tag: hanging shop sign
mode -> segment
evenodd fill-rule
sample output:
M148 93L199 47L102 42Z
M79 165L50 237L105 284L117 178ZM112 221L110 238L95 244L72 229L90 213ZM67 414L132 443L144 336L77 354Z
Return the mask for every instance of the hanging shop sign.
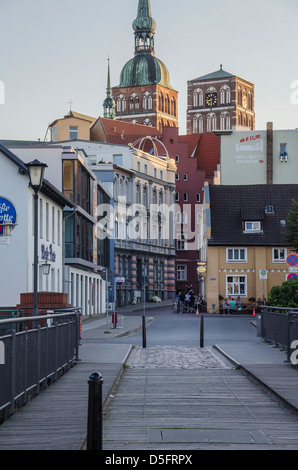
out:
M16 210L13 204L8 199L1 197L0 198L0 235L3 235L4 231L4 225L8 223L12 225L12 229L16 225L17 219L17 215Z

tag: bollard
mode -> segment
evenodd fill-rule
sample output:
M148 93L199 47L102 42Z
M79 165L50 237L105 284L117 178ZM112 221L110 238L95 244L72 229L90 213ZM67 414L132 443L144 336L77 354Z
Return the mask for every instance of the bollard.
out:
M145 315L143 315L142 318L142 334L143 344L143 348L146 348L146 326Z
M93 372L90 376L88 382L89 386L88 405L88 413L87 436L87 450L102 450L102 386L103 382L101 374L97 372Z
M200 320L200 347L203 348L204 346L204 315L201 315Z

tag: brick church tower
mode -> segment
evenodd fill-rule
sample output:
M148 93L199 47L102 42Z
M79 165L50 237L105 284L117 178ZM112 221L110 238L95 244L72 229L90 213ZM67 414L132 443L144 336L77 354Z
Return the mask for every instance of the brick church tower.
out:
M255 126L254 95L254 85L246 80L224 71L221 65L218 71L197 78L188 82L187 134L206 133L206 132L232 130L254 130Z
M154 37L156 24L151 15L150 0L139 0L137 16L133 23L133 27L135 38L135 51L134 58L128 61L124 66L121 72L119 85L112 88L112 93L116 106L116 119L129 122L156 127L161 130L163 126L178 127L178 114L177 103L178 93L171 87L168 69L162 61L155 57L154 44Z

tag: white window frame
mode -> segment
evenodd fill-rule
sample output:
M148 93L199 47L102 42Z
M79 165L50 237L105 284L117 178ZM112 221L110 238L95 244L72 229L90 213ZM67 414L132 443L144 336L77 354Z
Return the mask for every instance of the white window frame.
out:
M243 274L239 275L227 275L226 278L226 297L232 297L232 298L240 296L241 297L247 297L247 275L241 275ZM240 293L240 285L244 285L244 292ZM232 287L232 291L230 293L229 290L229 285L233 286ZM233 281L228 281L229 277L233 279ZM235 287L238 286L237 290ZM241 278L243 279L241 282Z
M287 248L282 248L274 247L276 248L272 248L272 262L275 263L286 263L287 253ZM282 250L284 252L284 256L282 259L280 255L281 253ZM277 251L278 256L276 259L275 256L275 251Z
M240 248L228 247L230 248L226 248L226 262L229 263L247 263L247 248L239 247ZM244 259L241 259L240 256L240 251L243 250L245 255ZM232 258L229 258L229 251L232 251ZM238 259L237 256L237 252L238 254Z
M261 222L259 221L245 221L245 230L243 230L247 233L260 233L262 231L261 228ZM253 226L250 228L248 228L248 224L250 224Z
M177 281L187 281L187 266L185 265L177 265ZM181 278L181 273L183 273L182 277Z
M186 172L184 175L184 181L188 181L188 175Z
M187 242L186 238L184 234L178 234L177 239L177 250L182 251L188 250L187 249Z
M78 138L78 126L69 126L69 140L77 140Z

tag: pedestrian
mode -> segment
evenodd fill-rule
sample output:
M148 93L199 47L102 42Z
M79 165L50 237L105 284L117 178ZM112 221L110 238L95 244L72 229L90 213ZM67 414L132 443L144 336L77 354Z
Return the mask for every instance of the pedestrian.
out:
M230 301L230 306L231 310L235 310L236 306L236 301L232 298Z

